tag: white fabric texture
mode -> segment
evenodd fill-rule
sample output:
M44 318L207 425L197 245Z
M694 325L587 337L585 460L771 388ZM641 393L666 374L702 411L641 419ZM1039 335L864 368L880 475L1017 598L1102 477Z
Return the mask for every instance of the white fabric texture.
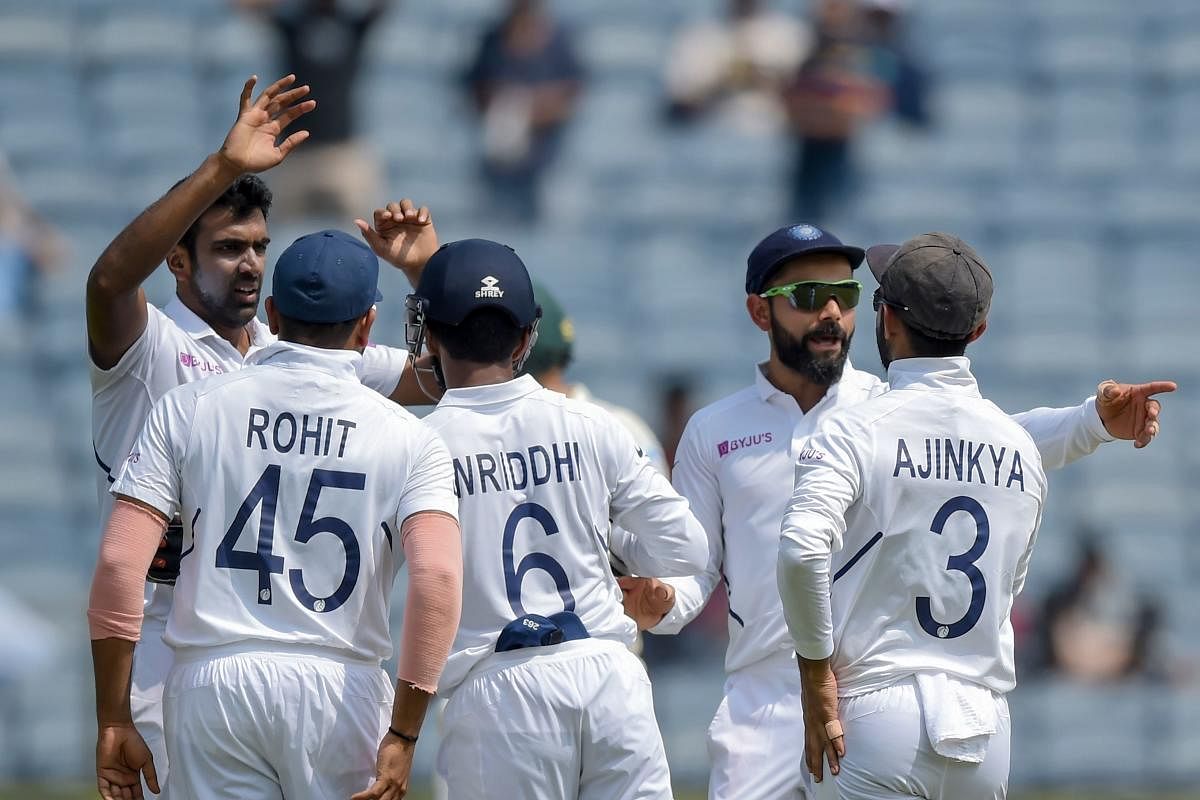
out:
M709 800L808 800L811 796L811 776L804 767L802 753L804 733L799 673L793 655L782 653L730 674L724 684L724 696L708 730L707 740L711 769L708 794Z
M883 689L842 699L839 704L839 715L844 727L846 754L841 760L840 775L831 777L826 766L824 781L814 784L813 800L968 800L1002 800L1006 797L1010 759L1010 722L1007 704L1002 694L991 695L998 731L989 737L986 756L979 764L944 757L935 752L929 740L914 677L910 678Z
M998 732L998 722L993 692L979 685L956 679L944 673L921 672L915 676L918 695L924 714L927 734L934 749L939 755L969 763L980 763L984 760L990 736Z
M167 749L172 765L169 789L172 800L211 800L283 798L294 800L345 798L368 787L374 781L376 753L391 716L394 690L386 674L376 666L349 663L305 654L250 650L176 662L168 679L164 697Z
M444 717L444 736L437 758L438 770L453 800L491 800L498 798L545 800L668 800L673 796L664 748L654 714L650 684L642 663L618 643L587 638L558 645L496 654L485 661L459 686L447 704Z
M1010 608L1024 581L1045 502L1046 482L1037 448L1027 431L980 395L966 358L900 359L889 367L890 391L826 421L808 443L797 461L795 490L782 526L778 580L797 653L813 660L829 656L842 696L878 689L918 671L941 671L1003 693L1012 689L1016 681Z

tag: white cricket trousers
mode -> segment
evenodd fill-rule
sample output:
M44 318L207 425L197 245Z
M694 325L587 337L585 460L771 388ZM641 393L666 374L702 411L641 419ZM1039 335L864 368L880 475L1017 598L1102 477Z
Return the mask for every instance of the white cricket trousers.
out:
M473 670L449 698L444 715L444 733L436 766L454 800L669 800L673 796L664 748L654 713L649 679L640 660L617 642L589 639L493 654Z
M170 791L172 800L295 800L345 798L368 787L374 780L378 747L391 715L394 690L385 672L378 665L339 659L337 651L303 648L277 649L275 643L259 642L250 647L204 648L193 652L179 651L164 691L167 752L172 764Z
M163 722L163 692L166 679L174 659L173 651L162 639L165 628L165 619L145 616L140 638L135 646L132 667L130 700L133 719L136 728L150 749L162 793L154 795L143 780L143 797L167 800L170 796L165 786L169 770Z
M709 727L707 739L711 768L709 787L709 800L808 800L811 778L803 764L804 733L800 678L794 656L782 653L731 673L726 679L723 698Z
M995 697L1000 731L990 737L984 760L977 764L947 758L936 753L929 739L914 677L877 691L842 699L839 703L839 714L844 729L846 753L838 776L831 778L826 764L824 782L815 785L814 795L819 800L893 800L901 798L923 798L927 800L1003 800L1007 794L1010 754L1010 721L1007 702L1002 694Z

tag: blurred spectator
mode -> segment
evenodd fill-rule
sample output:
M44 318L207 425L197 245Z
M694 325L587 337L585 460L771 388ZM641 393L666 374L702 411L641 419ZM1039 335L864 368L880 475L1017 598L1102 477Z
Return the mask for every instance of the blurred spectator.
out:
M1094 536L1084 535L1079 562L1074 573L1049 592L1043 607L1040 632L1044 668L1071 678L1089 682L1101 682L1133 677L1166 678L1167 666L1159 649L1161 612L1156 602L1138 595L1113 571Z
M568 32L549 15L540 0L510 0L508 14L485 34L465 78L483 128L483 176L493 196L493 209L517 222L534 222L539 215L540 180L545 169L554 160L563 128L574 114L583 79L583 70Z
M782 91L795 74L811 48L813 35L806 25L787 15L765 9L759 0L730 0L726 19L701 21L683 30L673 43L666 66L665 79L669 114L676 121L689 121L711 113L746 133L771 133L783 131L787 118L782 100Z
M0 321L8 321L32 311L36 279L38 275L51 271L61 266L66 252L65 244L59 233L35 213L19 195L3 154L0 154Z
M238 7L264 15L275 28L283 46L283 71L296 74L298 84L308 84L319 107L304 119L303 126L310 134L308 141L273 174L274 214L281 219L311 216L348 220L379 204L382 164L366 143L357 137L354 102L355 87L362 64L365 38L388 6L387 0L352 2L345 0L233 0Z
M872 50L871 62L873 75L890 87L893 114L905 123L925 128L930 122L928 76L912 54L904 29L907 0L863 0L862 39Z
M668 375L661 378L660 401L661 417L660 436L668 465L673 465L677 447L687 423L695 409L693 394L693 382L689 377L682 375Z
M862 128L885 111L889 101L888 87L872 73L872 49L863 42L863 14L851 0L822 0L817 9L817 45L786 92L787 108L797 149L793 180L792 217L823 224L835 210L834 200L850 194L853 178L852 149L853 141Z

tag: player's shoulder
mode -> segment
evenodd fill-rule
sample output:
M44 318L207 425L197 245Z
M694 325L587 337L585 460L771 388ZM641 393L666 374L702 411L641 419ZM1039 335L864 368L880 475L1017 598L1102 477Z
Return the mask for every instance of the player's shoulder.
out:
M887 389L886 384L878 377L872 373L857 369L848 362L838 383L839 398L849 404L855 404L880 395Z

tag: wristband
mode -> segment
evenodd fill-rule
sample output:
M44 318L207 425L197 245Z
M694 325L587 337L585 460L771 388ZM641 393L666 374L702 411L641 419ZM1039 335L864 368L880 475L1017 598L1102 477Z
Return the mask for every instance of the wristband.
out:
M406 742L414 744L418 741L418 735L407 735L397 730L393 727L389 725L388 729L389 733Z

